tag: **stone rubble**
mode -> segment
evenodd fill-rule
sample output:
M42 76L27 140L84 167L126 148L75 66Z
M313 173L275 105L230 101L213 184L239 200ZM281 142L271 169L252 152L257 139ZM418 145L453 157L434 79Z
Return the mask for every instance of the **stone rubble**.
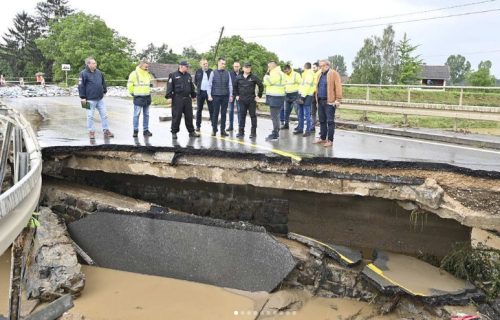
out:
M68 88L64 88L54 85L48 85L44 87L37 85L29 85L21 86L18 85L14 86L6 86L0 87L0 98L8 98L31 97L43 97L66 96L78 96L78 89L76 85ZM106 96L113 97L128 97L130 96L126 88L121 86L109 86ZM163 90L163 88L153 88L151 92L157 93Z

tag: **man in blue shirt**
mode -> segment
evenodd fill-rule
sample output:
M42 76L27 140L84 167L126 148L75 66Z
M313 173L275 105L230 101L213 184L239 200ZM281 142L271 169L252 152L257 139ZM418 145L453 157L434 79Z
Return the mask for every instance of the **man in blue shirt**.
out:
M107 114L105 104L104 106L103 98L107 91L106 84L102 72L97 69L97 64L95 58L89 57L85 60L86 68L80 72L78 89L82 104L89 103L90 107L87 112L87 128L89 133L89 137L91 140L95 139L95 133L93 117L95 109L97 109L100 115L104 138L111 138L115 136L109 129Z

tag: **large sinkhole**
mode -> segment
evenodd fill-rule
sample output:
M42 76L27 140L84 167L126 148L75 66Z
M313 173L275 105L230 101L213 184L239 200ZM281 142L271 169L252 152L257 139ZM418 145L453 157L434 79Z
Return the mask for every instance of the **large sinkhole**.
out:
M255 179L270 179L265 183L276 187L260 187L249 184L233 183L235 178L233 174L229 175L227 183L202 181L200 172L196 162L204 159L193 161L183 174L183 179L162 176L161 169L150 169L163 163L135 163L131 165L123 165L138 155L119 157L112 151L107 154L100 151L94 154L62 153L52 152L46 154L46 161L45 179L60 179L113 192L137 199L148 201L172 209L201 216L232 221L245 221L256 225L265 227L267 231L277 234L292 232L308 236L325 243L343 245L364 250L379 249L414 255L428 254L442 257L448 253L456 243L470 241L471 228L451 219L444 219L433 213L421 209L407 208L398 200L392 200L371 196L346 195L325 193L323 189L316 193L313 186L303 191L280 188L280 177L274 174ZM217 168L217 172L208 173L213 179L216 174L218 180L224 182L224 168ZM248 161L240 154L236 160L224 158L225 161ZM207 158L207 162L213 170L213 159ZM92 160L98 165L99 169L92 167ZM73 221L79 217L67 217ZM255 160L249 155L250 162ZM181 167L177 162L177 170ZM158 173L155 177L152 172Z

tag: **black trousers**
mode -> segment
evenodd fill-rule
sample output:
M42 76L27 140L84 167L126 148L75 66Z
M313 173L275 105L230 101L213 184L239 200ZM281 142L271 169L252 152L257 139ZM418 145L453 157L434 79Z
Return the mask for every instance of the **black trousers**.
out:
M184 119L186 127L189 133L194 132L193 119L193 113L192 100L190 96L185 97L177 95L174 95L172 102L172 117L171 132L175 133L179 132L179 128L183 113L184 115Z
M239 128L240 131L244 132L246 116L248 111L250 115L251 121L251 125L252 131L255 131L257 126L256 105L255 99L247 100L240 99L239 101L240 105L240 109Z
M201 127L202 117L202 112L205 101L206 102L208 107L211 122L213 110L212 101L209 101L208 98L207 91L203 90L200 90L199 94L197 96L197 102L196 123L196 127L199 128Z

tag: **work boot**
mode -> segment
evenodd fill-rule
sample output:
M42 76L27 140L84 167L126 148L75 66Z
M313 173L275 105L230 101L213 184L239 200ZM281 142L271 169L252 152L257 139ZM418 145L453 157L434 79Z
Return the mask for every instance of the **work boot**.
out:
M137 138L138 136L138 130L134 130L133 133L133 138Z
M220 135L221 137L225 137L229 135L228 134L226 131L221 131Z
M89 138L92 140L96 139L95 138L95 132L93 131L89 131Z
M177 138L177 133L172 133L172 139L176 140Z
M236 136L238 138L243 138L244 136L244 130L241 130L241 128Z
M113 138L114 136L114 135L110 130L106 129L102 131L104 132L103 133L104 137Z
M288 123L284 123L286 124L282 125L280 129L284 130L288 130L289 128L289 124Z
M200 137L200 134L196 132L190 132L189 135L189 137Z
M143 135L147 137L151 137L152 135L152 133L148 130L144 130Z
M271 134L267 137L266 136L266 141L277 141L279 138L280 137L276 134L273 133Z
M256 128L252 128L251 131L251 133L249 137L252 138L250 139L256 138Z

